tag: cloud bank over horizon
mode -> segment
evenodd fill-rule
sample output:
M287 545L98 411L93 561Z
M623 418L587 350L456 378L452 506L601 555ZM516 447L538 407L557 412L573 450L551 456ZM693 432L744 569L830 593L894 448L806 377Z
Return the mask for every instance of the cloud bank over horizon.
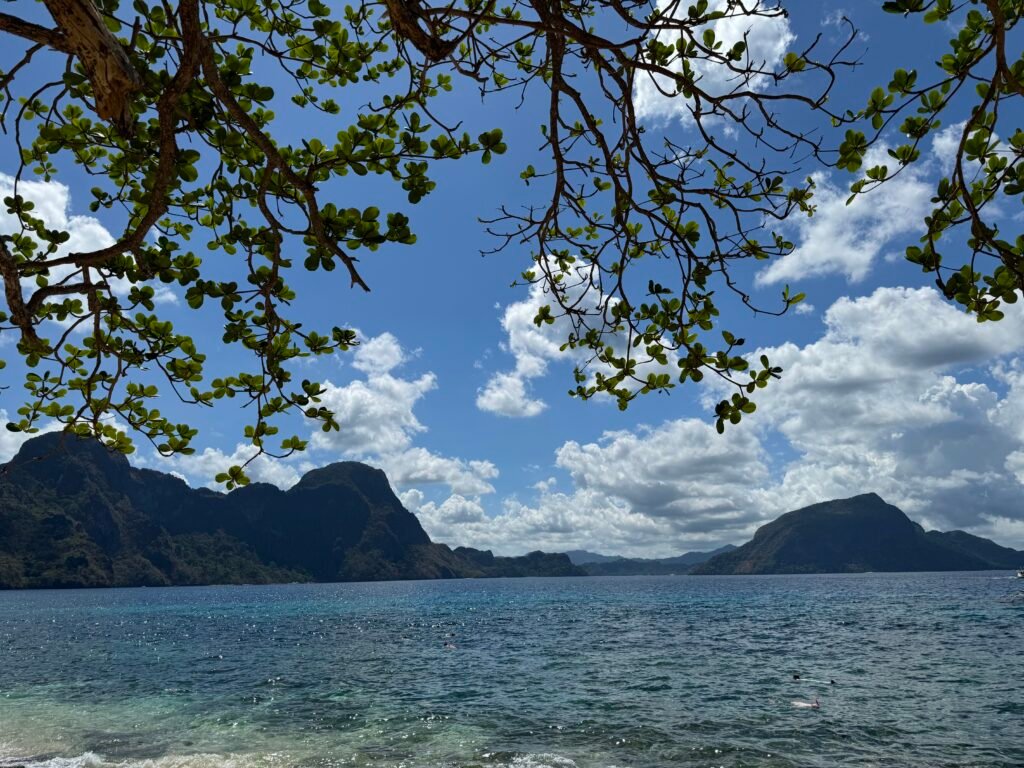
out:
M327 402L345 426L339 433L311 435L311 450L296 461L256 463L253 478L287 487L312 466L342 459L358 459L384 469L402 499L436 541L493 549L499 553L580 548L638 556L663 556L745 541L758 526L785 512L811 503L874 491L931 529L962 528L1009 545L1024 546L1024 516L1018 503L1024 486L1024 305L1013 305L1001 323L978 324L928 288L882 287L864 297L839 299L823 313L824 329L818 338L802 346L789 342L761 350L784 368L783 379L759 393L757 413L719 437L709 416L669 419L657 425L606 432L594 441L564 440L544 470L549 476L531 488L501 497L492 484L500 469L486 457L468 458L439 454L418 443L427 432L415 410L439 385L435 374L405 375L400 370L410 357L391 333L370 338L356 353L352 367L359 377L343 385L328 384ZM208 449L199 455L171 460L172 467L196 482L210 482L203 473L238 457ZM708 404L721 394L711 385L703 391Z

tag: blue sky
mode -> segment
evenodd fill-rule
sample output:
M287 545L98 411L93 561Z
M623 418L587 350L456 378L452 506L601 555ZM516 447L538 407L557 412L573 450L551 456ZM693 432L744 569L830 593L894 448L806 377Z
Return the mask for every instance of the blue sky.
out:
M787 368L783 382L763 395L758 413L720 438L715 434L707 406L715 391L690 385L670 395L641 398L624 414L608 402L570 400L572 359L556 351L558 328L540 332L529 322L542 296L511 283L530 262L526 248L481 257L494 243L477 218L536 199L517 174L538 155L541 100L490 99L483 106L475 89L459 82L440 110L463 119L470 133L501 126L510 150L487 167L469 159L434 169L439 188L418 206L410 206L397 186L379 180L342 180L322 193L342 206L375 204L409 213L419 242L365 254L361 267L372 293L353 292L340 272L293 275L303 318L313 327L356 327L364 344L356 351L308 364L309 374L330 382L328 401L342 416L339 435L314 437L309 453L286 462L256 462L253 478L288 486L310 467L350 457L383 466L408 507L417 512L434 539L510 552L580 548L653 557L744 541L758 525L789 509L830 498L875 490L929 527L964 528L1024 547L1024 509L1020 503L1024 466L1024 314L1013 309L999 325L980 326L942 301L929 280L900 255L914 241L933 183L950 151L950 134L939 134L920 167L876 193L845 206L849 176L820 174L817 216L789 227L797 252L746 275L756 298L768 304L787 282L809 295L805 306L781 319L756 318L738 309L728 325ZM864 63L844 78L836 102L855 107L898 66L919 66L924 77L952 30L881 14L881 2L832 3L789 0L790 19L751 33L769 61L821 34L826 49L844 34L835 20L845 12L863 33L855 46ZM160 407L202 427L196 456L166 461L142 447L133 462L178 473L194 485L210 484L216 471L246 455L237 449L246 414L227 402L212 412L186 412L168 397ZM28 191L80 242L100 242L119 222L89 218L89 183L69 168L56 184L39 184ZM192 313L170 288L162 293L161 312L200 339L212 361L210 376L245 366L237 351L219 346L219 316L212 308ZM651 129L685 141L682 105L636 96ZM304 119L278 122L283 140L324 129L331 136L338 126ZM19 367L9 366L0 404L8 413L17 408ZM18 448L16 437L3 432L0 449L4 460ZM296 432L310 434L310 426L296 421Z

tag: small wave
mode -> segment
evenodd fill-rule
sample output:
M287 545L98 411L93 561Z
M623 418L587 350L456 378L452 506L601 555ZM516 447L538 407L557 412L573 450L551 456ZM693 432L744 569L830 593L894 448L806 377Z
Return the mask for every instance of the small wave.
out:
M571 759L560 755L548 753L541 753L537 754L520 754L513 757L509 764L509 768L576 768L576 763Z
M166 755L161 757L140 759L125 759L107 758L92 752L88 752L72 757L53 757L43 758L37 757L20 759L0 758L0 768L237 768L276 767L281 768L294 762L279 754L218 754L206 753Z
M88 752L72 757L62 757L40 758L36 757L20 759L14 758L0 760L0 766L7 766L11 768L100 768L106 765L100 756L92 752Z
M307 763L293 755L281 753L220 754L212 753L174 754L150 758L119 758L104 756L91 751L75 756L38 756L18 758L0 756L0 768L286 768ZM483 754L484 764L496 768L579 768L572 758L553 753L534 753L493 752Z

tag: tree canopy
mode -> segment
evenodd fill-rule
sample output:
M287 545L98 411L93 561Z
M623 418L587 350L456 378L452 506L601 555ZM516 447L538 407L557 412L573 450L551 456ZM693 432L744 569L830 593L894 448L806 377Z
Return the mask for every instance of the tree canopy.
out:
M775 306L756 306L744 282L743 264L783 257L795 248L780 226L814 211L813 170L831 166L851 172L851 196L867 195L920 160L923 139L955 119L959 138L952 167L936 188L933 210L906 255L979 321L996 319L1024 286L1023 237L1002 232L999 211L1024 195L1024 138L1013 101L1024 94L1024 61L1008 40L1024 12L1024 0L896 0L882 4L895 21L953 24L949 49L929 72L904 68L894 52L892 81L874 88L856 78L856 30L846 21L843 41L829 49L819 37L769 63L750 52L748 29L788 13L776 0L517 0L503 5L490 0L367 0L344 8L317 0L46 0L0 15L0 31L24 52L0 76L2 127L18 151L14 191L2 202L20 227L0 237L0 269L7 310L0 319L27 365L27 399L9 428L32 432L49 420L131 452L133 434L145 436L164 454L189 453L196 429L163 416L155 400L169 393L202 407L235 397L253 406L246 434L254 454L287 455L306 447L303 438L279 436L280 416L298 411L327 430L342 428L321 401L322 384L295 376L297 359L347 349L358 342L351 328L306 329L293 312L304 301L288 283L297 270L340 272L354 290L369 290L358 257L387 244L414 245L416 238L405 213L342 206L322 191L333 178L379 176L398 184L411 205L432 193L437 163L460 160L485 163L509 150L500 127L469 135L444 110L443 92L465 88L543 105L543 162L520 171L535 200L528 207L479 212L497 249L524 250L534 261L517 279L542 285L549 302L537 309L536 324L563 324L566 346L584 352L571 393L584 399L609 394L623 409L637 396L719 376L733 391L715 407L719 430L755 410L754 393L785 373L764 356L754 361L720 319L723 296L733 296L756 313L781 314L804 297L787 286ZM90 251L71 251L68 232L52 229L17 185L24 178L56 179L70 167L93 178L91 209L107 209L123 226L112 244ZM252 353L249 370L208 380L204 365L210 351L162 317L153 299L160 284L177 284L192 309L214 302L223 311L223 341ZM683 106L685 142L637 114L639 89ZM280 128L310 111L334 119L334 136L289 141ZM863 108L834 106L839 88L864 94ZM243 467L232 467L219 478L230 486L247 482ZM268 67L283 73L288 92L266 85ZM873 148L885 146L889 162L864 166Z

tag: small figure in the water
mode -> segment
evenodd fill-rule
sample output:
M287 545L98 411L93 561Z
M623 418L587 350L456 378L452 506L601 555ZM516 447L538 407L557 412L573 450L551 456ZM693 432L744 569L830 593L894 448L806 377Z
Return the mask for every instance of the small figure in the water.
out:
M813 702L799 701L793 701L792 705L796 707L803 708L820 709L820 702L816 696Z
M836 683L834 679L830 679L830 685L835 685Z
M443 647L447 650L455 650L456 646L452 643L447 641L445 641L443 645Z
M793 680L800 680L801 678L799 674L795 673L794 673L792 677Z

